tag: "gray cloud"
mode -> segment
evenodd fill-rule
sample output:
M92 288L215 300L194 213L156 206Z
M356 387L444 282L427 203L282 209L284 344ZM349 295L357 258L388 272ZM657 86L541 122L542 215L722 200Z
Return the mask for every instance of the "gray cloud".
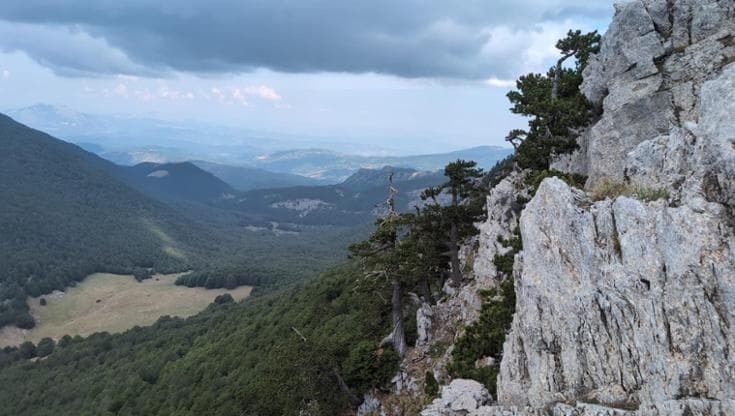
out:
M149 76L172 70L200 73L242 72L261 67L283 72L373 72L408 77L429 77L471 79L506 78L514 75L515 68L523 65L524 53L532 39L558 32L561 22L571 18L586 20L606 18L612 11L611 0L467 0L455 1L433 0L192 0L151 2L146 0L4 0L0 13L0 50L20 50L64 76L119 73ZM498 47L498 36L511 47Z

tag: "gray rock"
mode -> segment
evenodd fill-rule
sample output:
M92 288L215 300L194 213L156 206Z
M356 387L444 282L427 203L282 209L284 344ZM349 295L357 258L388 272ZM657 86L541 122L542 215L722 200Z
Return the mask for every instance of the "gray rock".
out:
M666 0L644 0L644 5L655 26L657 31L662 34L669 34L672 28L672 24L670 17L668 4Z
M730 64L725 68L720 76L703 84L701 89L700 114L700 120L698 134L702 136L700 169L703 170L703 192L708 199L723 203L731 208L735 206L735 122L733 118L735 111L735 64Z
M680 0L673 3L670 13L673 24L672 33L672 43L674 48L679 49L684 48L690 44L690 32L689 30L692 17L692 4L696 0Z
M588 161L590 182L594 183L605 177L622 180L624 168L624 158L620 155L625 155L642 142L668 133L675 119L671 92L663 91L647 95L625 104L617 111L606 112L602 119L591 129L587 153Z
M715 203L699 214L686 206L671 208L663 201L647 204L628 198L598 202L588 208L579 205L585 196L555 177L544 181L522 216L521 229L524 243L523 270L516 280L517 312L505 345L498 386L499 403L540 408L552 403L573 399L594 401L612 408L648 409L651 414L665 414L663 404L684 397L707 397L719 402L735 397L735 363L728 355L735 346L732 323L735 319L735 240L730 230L723 228L723 210Z
M431 331L433 311L430 305L425 303L420 306L416 312L417 334L416 346L426 346L431 340Z
M719 30L725 17L723 11L717 1L712 0L708 2L702 1L694 5L692 12L692 17L690 25L691 29L690 37L692 42L696 43L704 39L708 36Z
M640 0L617 5L615 18L603 38L600 53L592 58L584 73L582 92L595 104L603 108L603 116L580 141L586 144L575 154L558 158L554 166L564 171L579 173L581 166L587 167L590 187L606 176L622 181L625 155L641 143L668 134L671 127L683 127L685 123L699 121L699 90L704 82L713 79L735 56L732 38L735 33L734 1L730 0L677 1Z
M370 391L364 395L363 403L358 407L357 412L357 416L384 416L385 414L382 409L382 404L373 391Z
M486 388L481 384L473 380L455 379L448 385L442 387L440 397L436 399L425 409L421 413L422 416L463 416L470 414L490 401L491 397Z
M518 190L522 189L522 174L514 173L499 183L490 193L487 199L487 220L478 225L479 235L477 252L473 264L474 275L476 280L487 282L497 280L497 271L493 260L496 254L504 254L507 250L498 241L498 236L506 239L510 237L513 229L517 223L521 207L516 200L520 196L525 196Z

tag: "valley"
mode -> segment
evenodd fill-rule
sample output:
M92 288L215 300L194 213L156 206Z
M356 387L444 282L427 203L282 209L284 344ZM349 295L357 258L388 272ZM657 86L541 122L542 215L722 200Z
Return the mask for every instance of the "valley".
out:
M58 291L44 296L28 299L31 314L37 323L33 329L25 330L14 327L7 327L0 329L0 347L20 345L24 341L39 342L42 338L49 337L57 341L64 335L79 336L88 336L96 332L120 333L135 326L147 326L152 324L162 316L187 317L197 313L204 309L220 295L229 294L237 302L249 296L252 288L248 286L241 286L235 289L215 289L191 288L175 285L176 280L182 273L163 275L155 275L148 279L139 282L131 275L117 275L106 273L96 273L87 277L75 286L63 292Z

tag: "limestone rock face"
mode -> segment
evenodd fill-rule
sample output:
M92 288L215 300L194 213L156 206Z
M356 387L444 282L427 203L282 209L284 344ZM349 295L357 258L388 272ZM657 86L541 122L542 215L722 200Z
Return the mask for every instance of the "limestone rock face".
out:
M720 405L735 406L735 359L730 355L735 345L735 239L730 229L722 226L728 214L721 204L709 202L696 209L686 205L671 208L664 200L648 203L624 197L590 204L584 193L570 188L560 180L553 178L544 181L521 217L521 230L524 243L523 269L516 282L517 314L505 346L499 383L499 402L541 408L550 403L576 400L627 409L639 409L645 414L665 414L683 398L707 398Z
M603 116L591 129L584 147L587 170L592 185L603 177L624 178L624 156L642 142L669 133L672 126L681 126L686 122L697 122L701 109L697 106L702 84L719 74L723 67L735 59L733 36L735 32L734 2L730 0L719 1L711 0L638 0L616 5L616 15L602 41L600 53L591 60L584 73L583 91L590 101L603 108Z
M498 385L498 401L484 414L643 415L735 415L735 166L735 2L728 0L638 0L616 6L616 16L602 42L602 49L586 70L583 91L604 113L582 138L584 144L576 154L557 160L555 168L589 174L588 189L604 178L630 182L643 189L660 191L654 202L613 195L596 203L584 190L573 189L557 178L546 179L521 215L521 233L524 247L515 277L517 311L505 344Z

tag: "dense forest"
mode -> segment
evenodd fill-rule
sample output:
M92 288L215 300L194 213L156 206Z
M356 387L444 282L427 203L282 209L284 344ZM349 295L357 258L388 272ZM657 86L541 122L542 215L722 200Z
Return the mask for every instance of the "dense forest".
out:
M63 338L43 361L11 363L38 353L26 347L0 352L0 402L0 415L130 415L153 414L199 415L203 414L242 415L296 414L307 405L323 414L337 414L349 405L348 394L339 389L340 378L353 388L353 395L387 381L397 369L397 357L390 348L376 351L374 347L387 330L385 318L391 309L381 298L391 297L384 287L371 286L371 295L365 295L366 287L360 283L360 269L347 264L313 280L237 304L224 301L189 319L162 318L152 327L138 328L116 335L102 333L86 338Z

